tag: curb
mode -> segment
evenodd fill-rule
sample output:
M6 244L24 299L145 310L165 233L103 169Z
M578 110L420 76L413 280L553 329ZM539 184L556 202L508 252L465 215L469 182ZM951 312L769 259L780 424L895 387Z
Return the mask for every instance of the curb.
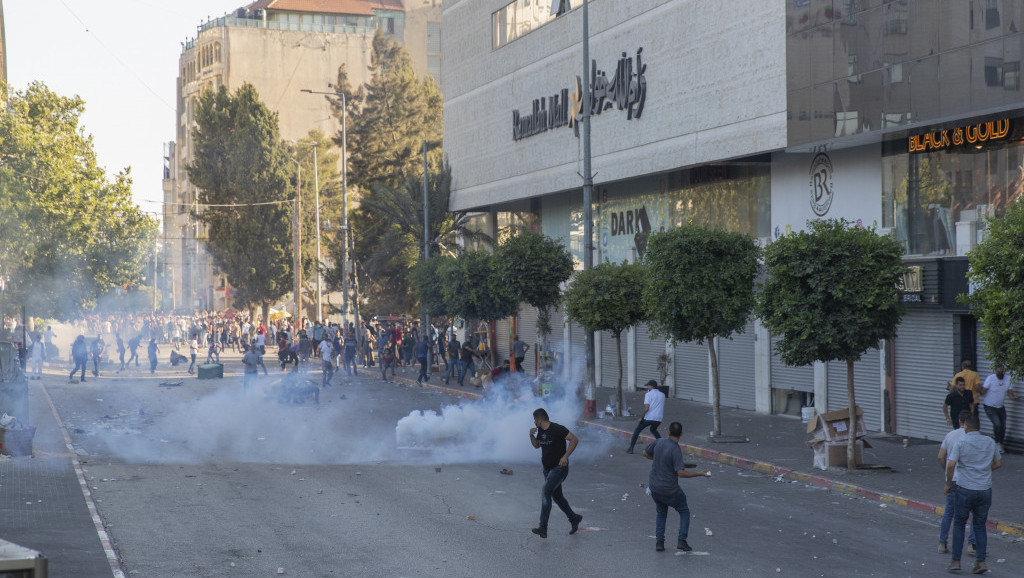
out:
M787 467L739 456L716 450L688 444L679 443L683 452L723 464L808 484L815 487L852 494L862 498L909 508L917 511L931 513L941 516L944 512L944 506L875 490L854 484L847 483L822 475L806 473ZM447 394L469 399L481 399L483 394L440 385L418 384L415 380L404 378L394 378L409 385L433 389ZM987 528L991 531L999 532L1018 537L1024 537L1024 524L999 520L990 517L987 521ZM600 430L618 437L630 438L633 432L579 417L575 424ZM653 436L641 435L639 439L646 444L654 441Z

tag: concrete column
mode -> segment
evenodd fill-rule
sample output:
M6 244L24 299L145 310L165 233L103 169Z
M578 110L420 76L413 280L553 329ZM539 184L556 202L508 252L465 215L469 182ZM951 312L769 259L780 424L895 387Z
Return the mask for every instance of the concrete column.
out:
M636 330L635 326L628 329L626 333L625 345L626 353L625 367L626 375L626 386L629 391L637 391L636 368Z
M754 319L755 349L754 353L755 373L755 411L759 413L770 414L772 409L771 372L771 344L769 332L762 324L759 319Z
M597 387L603 387L605 382L604 375L605 364L603 362L601 354L602 346L603 332L595 332L593 341L595 365L595 381Z
M827 367L825 363L816 361L813 365L814 371L814 382L815 408L819 414L829 411L827 402L828 392Z

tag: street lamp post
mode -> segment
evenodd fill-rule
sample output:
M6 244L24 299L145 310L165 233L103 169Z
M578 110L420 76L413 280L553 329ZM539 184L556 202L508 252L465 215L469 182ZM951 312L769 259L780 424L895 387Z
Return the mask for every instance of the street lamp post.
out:
M316 240L317 272L316 285L317 321L322 321L323 315L322 298L321 281L322 273L321 269L322 265L321 258L321 236L320 213L319 188L318 175L319 172L317 151L319 142L313 142L312 144L314 155L314 179L316 212L315 210Z
M348 269L349 233L347 203L347 100L344 92L336 92L314 91L310 89L300 89L305 93L341 97L342 113L341 121L342 129L342 183L343 187L342 204L343 211L342 222L342 306L343 315L347 318L348 310ZM319 240L319 201L318 206L318 220L317 227ZM318 261L319 259L319 247L318 249Z

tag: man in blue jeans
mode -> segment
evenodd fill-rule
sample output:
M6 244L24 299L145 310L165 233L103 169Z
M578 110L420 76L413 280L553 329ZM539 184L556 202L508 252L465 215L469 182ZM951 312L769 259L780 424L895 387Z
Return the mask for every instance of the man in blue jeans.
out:
M667 513L669 506L680 514L680 522L678 534L677 549L686 552L693 551L687 541L690 519L690 515L685 494L678 485L678 478L710 477L710 471L690 472L686 471L679 443L682 431L681 422L672 422L669 427L669 437L657 439L644 450L643 455L653 461L649 482L650 494L656 505L656 551L664 551L664 545Z
M961 559L967 516L973 517L972 523L976 537L976 561L971 573L980 574L986 573L987 538L986 527L987 518L992 499L992 472L1002 466L994 440L980 434L978 416L971 415L964 423L965 434L950 451L946 465L946 494L954 493L955 499L952 559L947 569L951 571L961 570ZM954 472L957 476L955 487L953 480Z
M532 446L542 450L542 463L545 481L542 491L542 504L539 527L530 530L542 538L547 538L547 529L552 501L565 513L571 525L570 535L577 532L582 516L574 512L563 495L562 485L568 474L568 459L578 445L578 438L562 425L550 421L545 409L539 408L533 412L535 427L530 429L530 438Z
M629 447L626 451L626 453L632 454L639 435L645 429L649 427L655 439L659 439L661 437L657 429L663 419L666 396L658 388L658 382L654 380L649 380L646 385L648 391L645 395L644 400L644 410L633 433Z
M966 409L951 417L951 421L956 420L957 428L946 434L941 444L937 458L941 467L945 471L949 452L956 445L965 433L963 422L972 415L972 410ZM955 510L955 495L952 491L945 495L944 513L941 519L938 551L941 555L949 553L948 544L948 537ZM976 554L976 536L972 524L968 539L968 554ZM956 485L958 477L955 471L952 482ZM963 379L959 377L958 381L962 383Z

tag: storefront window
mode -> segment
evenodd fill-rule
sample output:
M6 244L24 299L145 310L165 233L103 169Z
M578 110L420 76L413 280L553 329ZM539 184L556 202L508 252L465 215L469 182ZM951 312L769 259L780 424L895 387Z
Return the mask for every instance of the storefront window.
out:
M1023 146L1018 142L1010 145L890 155L883 157L883 226L894 228L897 238L903 243L907 255L940 256L964 255L985 237L985 217L1002 217L1009 202L1020 197L1024 185Z

